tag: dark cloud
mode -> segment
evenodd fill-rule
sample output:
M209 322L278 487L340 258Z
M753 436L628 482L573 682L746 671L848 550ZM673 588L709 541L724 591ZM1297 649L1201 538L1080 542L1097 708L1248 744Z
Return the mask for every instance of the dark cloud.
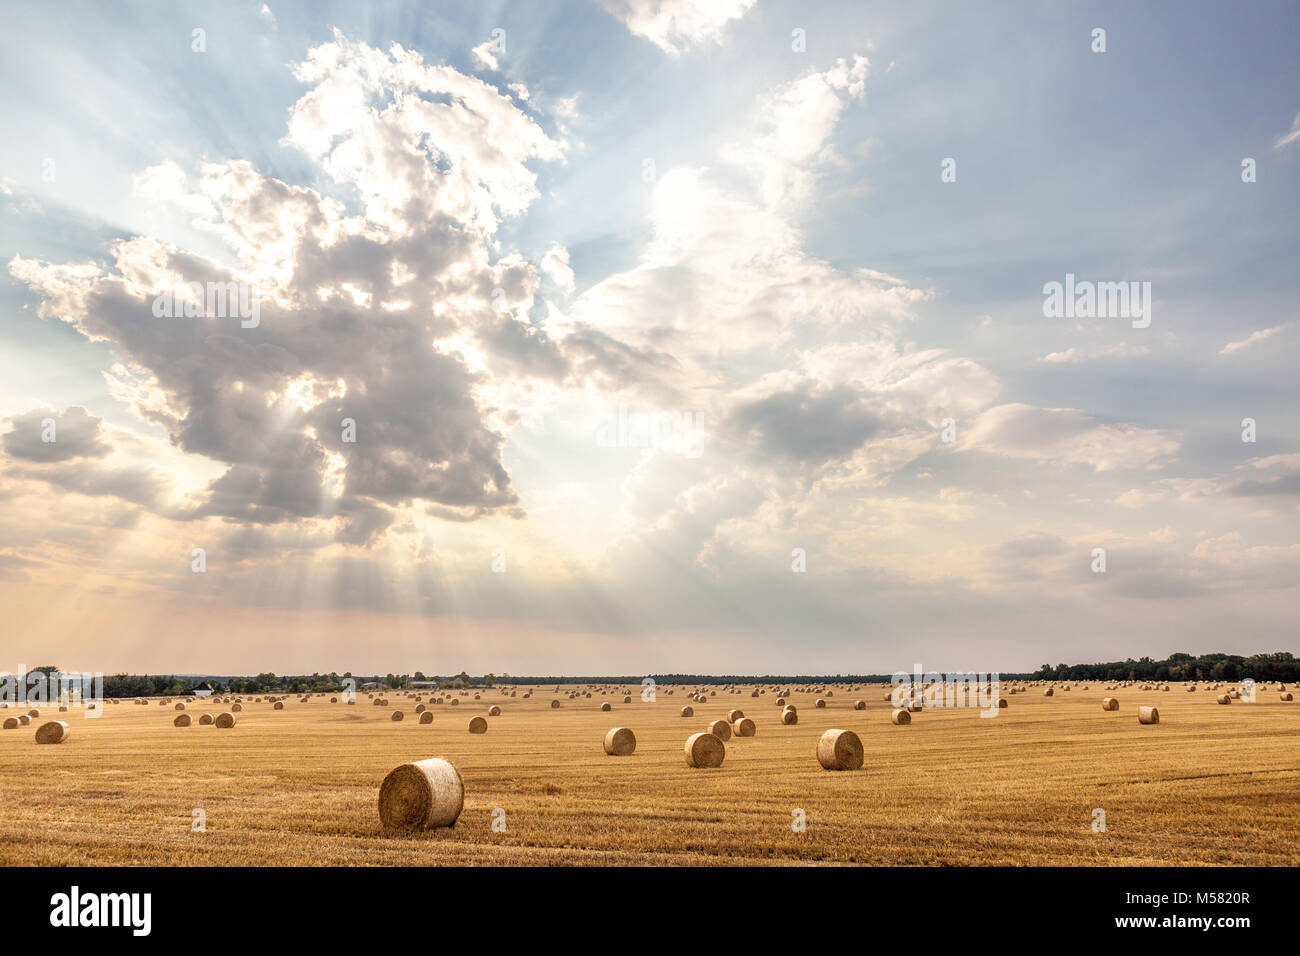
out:
M112 453L112 445L103 436L101 418L91 416L83 406L71 406L60 413L48 408L37 409L8 418L14 429L2 437L4 450L11 458L35 462L60 462L78 458L100 458ZM51 421L53 425L52 433L46 426ZM44 440L47 435L55 440L48 442Z

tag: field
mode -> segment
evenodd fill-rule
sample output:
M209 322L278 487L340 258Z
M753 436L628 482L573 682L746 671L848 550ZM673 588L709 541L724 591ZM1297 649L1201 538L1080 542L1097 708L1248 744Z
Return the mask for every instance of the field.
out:
M783 727L775 695L722 690L703 704L684 699L690 688L659 688L655 703L641 702L639 689L575 699L543 687L531 698L459 692L460 706L432 705L433 724L417 723L414 700L389 691L383 708L361 694L354 705L288 697L281 711L247 697L236 728L198 726L198 714L230 709L216 702L191 702L195 725L177 729L171 704L111 704L99 720L49 711L30 727L0 731L0 860L2 864L320 865L817 864L933 865L1300 864L1300 703L1282 703L1276 690L1260 688L1257 702L1216 705L1214 692L1173 684L1168 692L1091 684L1046 696L1032 685L989 720L973 708L926 709L907 727L894 726L880 685L835 689L824 710L815 708L816 693L793 693L800 723ZM376 807L379 784L393 766L433 755L457 765L465 783L465 808L456 827L401 837L382 833ZM724 765L708 770L687 768L682 744L733 707L756 721L756 737L728 741ZM816 740L831 727L854 730L866 749L862 770L825 772L815 759ZM605 756L601 738L614 725L632 727L639 743L632 757ZM59 746L35 745L34 725L53 716L70 721L71 738ZM493 703L503 708L484 735L470 735L466 724ZM1160 724L1138 725L1138 704L1158 705ZM1119 713L1102 712L1104 695L1120 699ZM795 809L806 815L806 833L792 829ZM1093 832L1096 808L1105 810L1105 832ZM497 808L506 811L503 833L491 826ZM203 811L206 830L194 831L195 810ZM695 708L694 718L678 716L684 703Z

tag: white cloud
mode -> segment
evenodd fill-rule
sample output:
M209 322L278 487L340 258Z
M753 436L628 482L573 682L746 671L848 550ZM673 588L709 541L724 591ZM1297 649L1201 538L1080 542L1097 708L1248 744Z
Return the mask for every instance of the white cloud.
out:
M1290 327L1292 323L1284 323L1284 324L1254 332L1245 339L1229 343L1220 350L1219 355L1229 355L1258 342L1266 339L1285 329Z
M1279 137L1275 142L1274 149L1281 149L1300 139L1300 113L1297 113L1288 132Z
M602 7L623 22L632 34L646 38L668 54L676 56L693 47L721 43L728 22L744 16L757 0L600 0Z
M966 431L961 446L1008 457L1071 465L1086 465L1099 472L1123 468L1152 468L1177 452L1180 442L1176 433L1124 424L1116 425L1100 424L1082 410L1063 408L1041 408L1021 403L1009 403L987 409Z

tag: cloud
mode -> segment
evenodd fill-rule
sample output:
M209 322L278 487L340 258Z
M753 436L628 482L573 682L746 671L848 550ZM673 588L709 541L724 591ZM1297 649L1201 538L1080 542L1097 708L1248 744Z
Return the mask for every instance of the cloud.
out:
M1082 410L1063 408L1041 408L1022 403L1011 403L993 407L981 414L966 431L962 446L1012 458L1021 458L1066 465L1085 465L1099 472L1124 468L1152 468L1178 451L1180 440L1175 433L1125 424L1113 425L1101 424Z
M1285 329L1290 327L1293 323L1285 323L1278 326L1255 331L1245 339L1229 343L1220 350L1219 355L1228 355L1268 338Z
M500 67L499 62L493 51L494 41L489 39L472 48L471 52L476 65L481 68L493 71L498 71ZM527 100L527 95L523 95L523 99Z
M1285 148L1300 138L1300 112L1296 116L1293 120L1289 131L1281 136L1275 141L1274 148L1279 149Z
M13 427L0 440L7 455L11 458L34 462L59 462L79 458L101 458L111 453L114 447L104 438L102 427L103 418L92 417L83 406L71 406L60 413L48 408L35 409L26 413L10 417L8 421Z
M1099 359L1132 357L1150 354L1150 349L1146 346L1132 346L1127 343L1118 343L1114 345L1104 346L1091 350L1083 350L1073 347L1063 352L1056 352L1043 356L1039 361L1050 364L1076 364Z
M757 0L599 0L602 6L625 25L631 33L649 40L669 55L676 56L692 48L710 44L721 44L727 24L732 20L742 18Z

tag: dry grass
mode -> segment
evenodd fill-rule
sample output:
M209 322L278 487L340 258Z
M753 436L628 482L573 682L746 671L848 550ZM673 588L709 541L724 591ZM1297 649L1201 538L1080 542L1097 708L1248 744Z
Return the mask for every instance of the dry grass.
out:
M61 747L37 747L33 727L0 732L0 865L140 864L189 865L860 863L893 864L1300 864L1300 706L1261 691L1258 703L1218 707L1213 694L1121 689L1119 713L1101 711L1102 685L1045 698L1032 687L989 720L974 709L924 708L908 727L892 726L881 688L863 688L867 709L855 710L849 692L828 696L825 710L812 707L818 694L793 689L788 698L809 717L795 726L781 725L777 708L761 708L756 738L729 745L722 768L694 771L683 764L684 738L725 716L737 697L718 691L684 721L678 703L692 688L660 689L657 703L615 704L614 713L638 738L635 754L617 759L602 753L610 717L584 696L552 711L550 692L511 701L508 732L468 735L463 710L433 706L433 723L393 722L385 709L330 704L327 697L274 712L271 703L246 703L235 728L172 727L172 709L110 705L98 720L68 714L74 732ZM456 828L404 837L383 835L376 808L379 783L395 765L432 756L449 758L464 776L466 805ZM866 760L860 771L827 774L817 763L816 742L829 726L852 730L861 738ZM1161 724L1140 727L1136 707L1159 704ZM507 832L491 832L491 811L507 810ZM790 830L793 808L807 812L807 833ZM1106 810L1107 833L1090 830L1095 807ZM207 832L190 831L195 808L205 810Z

